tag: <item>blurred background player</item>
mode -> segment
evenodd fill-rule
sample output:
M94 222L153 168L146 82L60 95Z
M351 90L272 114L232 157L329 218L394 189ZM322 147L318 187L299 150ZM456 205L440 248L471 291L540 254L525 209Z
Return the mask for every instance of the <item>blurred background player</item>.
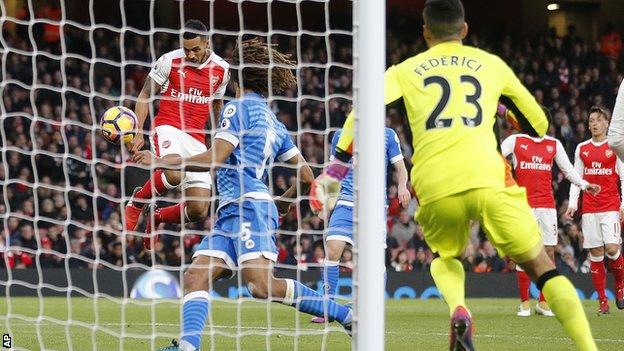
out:
M608 131L608 142L610 147L616 154L620 160L624 160L624 79L620 84L615 103L611 120Z
M160 92L161 99L158 113L154 120L154 132L151 142L152 151L159 157L167 158L180 156L189 157L206 151L205 137L208 119L212 113L218 114L222 106L222 98L225 92L229 77L229 64L211 50L205 25L198 20L188 20L184 26L182 48L164 54L157 60L145 81L137 101L135 112L139 120L139 126L143 126L149 113L150 98L155 91ZM131 199L125 209L125 231L135 231L144 206L153 195L161 196L182 184L182 189L187 200L171 206L145 211L149 216L146 221L146 233L150 234L161 223L181 223L185 221L192 222L202 220L208 213L210 193L212 181L209 172L182 172L175 170L156 170L143 186L135 190ZM130 153L135 153L143 147L144 141L142 134L138 134L129 146ZM144 243L148 249L151 245L150 237L145 237Z
M241 48L234 48L234 64L253 64L267 68L270 63L278 65L270 70L266 68L247 67L242 69L242 81L238 82L237 98L226 105L221 114L220 126L210 150L189 158L176 157L159 159L161 165L186 165L185 170L206 171L215 166L225 164L230 167L217 169L217 186L220 196L220 204L217 210L217 219L211 234L205 237L193 256L193 262L184 275L184 297L181 341L162 350L199 350L201 342L201 336L209 310L210 292L213 281L233 275L240 265L242 280L255 298L268 299L295 307L300 311L319 316L327 315L330 321L337 321L350 331L352 310L333 301L324 301L322 295L295 280L273 278L273 264L277 258L277 248L275 244L275 231L278 226L278 206L282 214L288 211L290 203L282 200L277 207L265 183L268 169L275 159L297 166L300 170L300 184L294 184L282 195L283 199L296 197L298 187L306 194L314 177L312 171L294 144L285 126L280 122L267 104L269 73L271 71L271 87L275 93L281 93L296 84L296 79L288 66L295 66L289 55L285 55L256 39L241 42ZM151 165L152 154L146 151L135 154L135 162ZM239 50L244 57L239 58Z
M545 251L539 235L539 229L527 202L525 190L515 184L500 152L493 128L499 98L514 114L503 113L528 135L543 137L548 127L548 120L536 100L500 58L476 48L464 46L462 42L468 31L461 0L427 0L423 13L423 35L429 49L386 70L385 77L385 104L404 104L413 138L413 162L411 180L420 204L416 218L423 228L426 242L437 255L431 264L431 274L450 311L451 319L450 350L473 350L473 322L465 301L465 274L460 258L468 244L470 220L478 220L492 243L522 267L543 292L557 318L580 350L597 350L588 322L575 289L568 279L559 273ZM355 119L352 112L346 120L336 151L336 157L315 182L319 188L332 188L349 173Z
M501 151L504 157L512 156L512 162L515 178L518 184L526 188L528 202L537 221L545 249L551 260L555 263L555 250L558 240L558 221L555 201L552 189L553 161L559 168L570 182L584 190L594 194L601 190L598 185L590 184L581 177L570 162L563 146L560 141L547 135L543 137L535 137L525 134L514 134L505 139L501 145ZM529 301L530 278L520 266L516 266L521 303L517 311L518 316L531 316ZM547 316L554 316L544 299L544 295L540 291L539 302L535 307L536 313Z
M323 274L325 294L332 298L336 296L339 276L339 264L346 244L353 245L353 194L353 171L350 171L341 184L340 195L336 204L331 213L325 239L325 244L327 255L324 262ZM409 204L411 194L407 187L408 175L401 150L399 138L392 128L385 128L385 147L387 164L393 165L398 175L397 191L400 203L405 209ZM310 204L315 212L329 211L332 209L324 209L322 203L311 194ZM330 161L335 157L335 149L341 133L339 129L333 136L332 140ZM313 317L312 323L324 323L326 318L320 317Z
M590 268L593 283L599 298L599 314L609 314L608 300L605 293L606 283L606 273L604 261L605 252L609 262L609 267L615 279L616 305L620 309L624 309L624 258L621 253L621 223L624 213L624 206L621 198L624 187L624 165L610 148L607 142L607 132L609 125L609 114L607 110L597 107L591 107L589 118L589 127L592 138L578 145L575 152L575 169L582 175L584 180L601 185L601 191L597 196L584 192L582 199L582 230L584 238L583 247L589 250ZM580 190L578 186L572 185L570 189L569 206L566 212L567 218L571 220L577 209Z

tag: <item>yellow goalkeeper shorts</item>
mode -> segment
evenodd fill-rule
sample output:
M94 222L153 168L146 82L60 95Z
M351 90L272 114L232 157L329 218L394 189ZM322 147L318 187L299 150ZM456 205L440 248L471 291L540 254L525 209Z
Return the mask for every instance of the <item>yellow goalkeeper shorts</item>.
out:
M520 263L533 259L539 254L542 244L538 225L532 213L527 201L525 189L514 185L509 187L472 189L437 200L421 207L416 214L416 219L423 228L425 239L431 249L442 257L460 257L464 251L470 236L470 220L478 220L489 239L501 253Z

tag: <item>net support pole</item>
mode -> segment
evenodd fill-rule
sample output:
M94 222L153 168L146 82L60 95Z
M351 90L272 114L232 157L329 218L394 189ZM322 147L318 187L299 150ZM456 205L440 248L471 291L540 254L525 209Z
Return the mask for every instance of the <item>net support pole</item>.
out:
M378 351L384 349L385 308L385 238L384 233L386 229L385 218L385 130L384 80L385 62L385 1L358 0L354 2L354 55L355 75L354 88L356 119L355 149L356 205L357 274L355 286L356 291L355 332L353 350L363 351L372 350Z

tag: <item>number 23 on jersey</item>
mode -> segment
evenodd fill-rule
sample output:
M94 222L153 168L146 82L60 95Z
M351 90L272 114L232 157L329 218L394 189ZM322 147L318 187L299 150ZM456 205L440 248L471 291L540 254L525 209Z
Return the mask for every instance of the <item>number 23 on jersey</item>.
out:
M428 88L432 86L438 86L441 90L441 94L438 102L429 116L426 121L425 130L445 128L451 127L454 121L454 116L448 116L444 113L446 108L449 103L452 94L457 93L451 90L451 85L446 77L439 76L431 76L424 79L424 87ZM475 113L472 115L461 115L462 124L468 127L475 127L480 125L482 121L482 109L479 100L482 91L480 82L474 76L468 75L462 75L459 82L463 85L473 86L473 92L465 95L465 102L474 106ZM462 109L462 111L470 111L470 109Z

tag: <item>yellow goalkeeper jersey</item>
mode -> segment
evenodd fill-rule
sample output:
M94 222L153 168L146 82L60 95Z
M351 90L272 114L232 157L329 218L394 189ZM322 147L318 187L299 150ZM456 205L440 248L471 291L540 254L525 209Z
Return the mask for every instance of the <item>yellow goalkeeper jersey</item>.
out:
M411 180L421 205L427 204L443 197L476 188L505 186L510 179L507 175L507 165L498 148L498 141L494 131L499 98L513 113L509 116L516 119L513 123L526 133L542 137L548 129L548 121L542 109L530 93L521 83L510 68L497 56L476 48L463 45L459 42L444 42L397 65L389 67L385 74L385 104L392 104L402 100L406 109L413 140L413 167L411 173ZM353 137L353 112L347 119L337 146L338 153L350 154Z

